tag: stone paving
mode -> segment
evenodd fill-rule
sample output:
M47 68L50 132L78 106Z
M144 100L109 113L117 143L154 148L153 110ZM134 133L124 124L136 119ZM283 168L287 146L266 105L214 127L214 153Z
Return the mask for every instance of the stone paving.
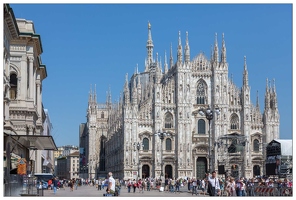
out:
M72 191L71 192L69 186L64 189L59 189L55 195L52 190L44 190L44 197L102 197L105 192L106 188L103 190L99 190L94 186L81 186L76 190ZM138 193L140 192L136 189L136 193L130 192L132 193L128 193L127 188L123 187L122 187L120 192L120 196L118 197L200 197L209 196L207 195L200 194L196 195L192 195L192 193L189 193L185 187L181 188L181 192L172 193L170 192L159 192L159 190L144 191L143 193ZM202 191L197 191L200 192Z

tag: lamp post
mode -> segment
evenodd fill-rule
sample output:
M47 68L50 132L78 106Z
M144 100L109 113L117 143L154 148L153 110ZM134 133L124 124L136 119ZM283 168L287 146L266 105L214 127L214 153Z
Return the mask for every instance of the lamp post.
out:
M158 136L160 138L161 142L161 157L160 155L161 159L161 163L160 161L161 167L161 175L160 173L161 184L163 183L162 179L163 175L163 163L164 165L163 160L163 141L166 136L170 136L171 135L165 132L161 132L160 129L156 134L155 132L155 136Z
M209 157L209 174L213 169L213 161L212 156L211 139L210 128L211 120L213 119L214 115L215 112L218 116L220 113L220 112L219 108L216 108L212 110L211 109L209 106L207 109L202 108L200 109L199 110L199 114L203 116L205 116L208 121L209 127L208 133L209 137L208 142L208 149L209 153L208 151Z
M137 162L138 166L138 176L137 176L139 180L140 172L140 165L139 167L140 163L139 156L139 152L141 145L143 148L143 144L139 142L135 143L134 142L133 146L136 147L136 148L138 152L138 157L137 155L138 159L138 164Z

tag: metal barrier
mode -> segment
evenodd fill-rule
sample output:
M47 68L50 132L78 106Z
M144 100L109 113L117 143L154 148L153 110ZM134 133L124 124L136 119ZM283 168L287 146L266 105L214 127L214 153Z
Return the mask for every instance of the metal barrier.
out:
M257 186L259 187L255 187L255 195L258 196L293 196L293 191L291 187L284 187L280 188L276 187L267 187Z

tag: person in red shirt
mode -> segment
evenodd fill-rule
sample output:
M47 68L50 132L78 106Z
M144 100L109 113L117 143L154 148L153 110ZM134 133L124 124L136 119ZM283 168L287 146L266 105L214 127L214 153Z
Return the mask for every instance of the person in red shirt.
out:
M48 189L52 189L52 179L49 179L48 182Z

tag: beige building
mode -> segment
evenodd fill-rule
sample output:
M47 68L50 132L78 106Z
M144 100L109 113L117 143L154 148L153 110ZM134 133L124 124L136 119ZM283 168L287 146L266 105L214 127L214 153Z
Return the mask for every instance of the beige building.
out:
M17 169L10 167L17 166L18 158L25 158L27 162L27 168L26 175L47 171L48 172L53 170L53 154L52 150L56 150L56 146L51 135L51 124L49 124L49 115L45 113L42 102L42 82L47 76L46 67L41 60L41 55L43 51L40 36L35 31L33 22L29 20L15 18L13 11L8 3L3 5L4 13L4 53L3 67L4 81L3 89L4 99L3 104L4 108L3 112L4 130L4 196L18 196L23 186L24 176L17 174Z
M61 156L58 158L57 159L57 171L56 175L60 178L58 179L65 179L69 180L75 178L79 178L79 152L77 151L75 151L66 156Z

